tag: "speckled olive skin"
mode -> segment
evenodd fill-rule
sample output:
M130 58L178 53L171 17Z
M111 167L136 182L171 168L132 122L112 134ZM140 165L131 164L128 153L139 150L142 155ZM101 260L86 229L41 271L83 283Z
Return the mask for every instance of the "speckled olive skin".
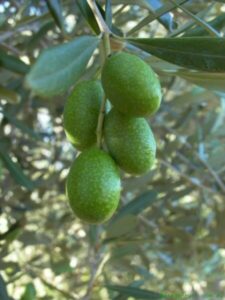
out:
M140 175L146 173L152 166L154 164L156 152L156 143L152 132L147 122L144 118L138 117L132 117L122 114L118 112L113 108L106 116L104 126L104 135L107 147L111 155L119 166L126 172L132 174L136 175Z
M102 84L107 97L118 111L134 116L146 116L155 113L159 108L161 100L161 89L159 81L156 75L149 65L148 65L140 58L134 55L123 52L119 52L114 54L107 59L103 68L102 75Z
M83 150L95 144L97 139L96 132L97 125L100 108L103 97L103 91L100 81L90 80L88 81L84 81L76 85L75 89L69 97L65 105L63 117L64 129L68 139L78 150Z
M67 196L68 196L71 207L76 216L80 218L80 219L89 223L102 223L108 220L114 213L119 203L121 187L120 178L118 168L112 158L106 153L96 148L90 148L79 155L72 165L67 178L66 187Z

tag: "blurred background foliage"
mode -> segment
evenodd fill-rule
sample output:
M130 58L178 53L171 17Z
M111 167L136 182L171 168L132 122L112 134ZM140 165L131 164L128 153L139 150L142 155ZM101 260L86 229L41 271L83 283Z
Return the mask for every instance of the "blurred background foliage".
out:
M94 34L91 26L98 35L98 27L86 1L52 1L2 0L0 4L0 215L0 300L67 299L115 299L199 299L210 300L225 299L225 105L225 67L221 65L220 72L192 71L164 61L137 48L128 41L123 45L127 51L135 52L148 62L159 75L163 90L163 101L160 111L149 120L157 139L158 149L157 163L152 171L141 177L131 177L123 174L123 190L120 208L112 220L101 226L86 225L74 217L67 203L64 186L67 173L76 153L65 137L62 126L62 114L65 101L70 89L62 95L46 99L39 97L26 88L24 82L25 76L43 49L60 44L78 36ZM225 25L225 1L143 1L131 1L113 0L106 3L106 24L113 23L112 29L118 36L128 32L133 37L172 37L223 36ZM91 78L99 68L99 59L97 51L81 78ZM102 8L104 15L105 1L98 1ZM112 45L115 49L122 46L114 41Z

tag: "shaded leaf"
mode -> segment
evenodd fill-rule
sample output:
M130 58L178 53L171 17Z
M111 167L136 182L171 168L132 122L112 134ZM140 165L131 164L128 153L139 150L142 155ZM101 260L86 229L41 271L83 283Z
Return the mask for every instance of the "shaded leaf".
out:
M145 290L146 289L141 289L134 287L129 286L111 285L106 285L106 287L107 289L115 291L128 296L133 297L136 299L146 299L151 300L166 299L167 296L163 295L163 294L151 291Z
M160 58L170 62L190 69L194 69L206 71L211 72L225 72L225 38L192 37L194 38L162 38L150 39L146 38L138 39L127 39L135 46Z
M107 231L107 239L118 237L126 234L134 230L137 224L137 219L135 216L131 215L128 215L121 218L116 222L115 222L108 226Z
M93 52L97 46L99 42L99 38L92 36L82 36L70 42L57 46L48 49L43 52L39 57L26 78L26 82L27 86L33 90L36 94L43 96L51 96L63 93L73 84L77 81L82 74Z
M106 23L110 29L112 26L112 13L111 4L111 0L106 0L105 11L105 19Z
M64 19L62 14L63 10L62 5L60 0L46 0L47 5L50 12L58 27L64 32L65 30L65 26Z
M22 296L20 300L36 300L36 291L35 287L33 283L28 283L26 286L26 288L23 295Z
M57 275L59 275L65 273L72 272L73 270L73 269L70 265L70 261L67 259L62 260L57 262L52 262L51 264L51 268L53 272Z
M4 240L5 242L10 243L14 240L18 238L17 237L21 234L23 225L23 223L20 219L20 221L18 221L10 226L11 227L7 230L8 231L2 234L0 234L0 240Z
M224 73L205 72L203 71L195 71L186 69L182 69L182 68L178 66L167 62L162 60L155 57L151 57L145 60L145 61L149 63L150 63L151 67L157 71L158 73L165 74L173 76L179 76L197 85L204 87L209 90L221 92L225 92L225 77Z
M136 32L145 26L149 24L153 21L159 18L167 13L172 11L173 9L177 8L177 5L180 5L188 1L189 0L176 0L176 4L173 3L168 1L168 3L165 3L163 6L156 10L154 14L150 14L142 20L127 33L127 35L130 35ZM144 2L142 1L138 1L142 3ZM136 0L135 3L133 4L136 4Z
M161 24L170 31L176 28L176 24L173 20L173 15L169 12L167 13L166 13L160 17L158 19ZM150 10L151 8L154 14L154 11L162 7L161 1L157 0L147 0L145 1L149 4Z
M220 92L225 93L225 74L223 73L219 73L199 72L194 72L190 70L186 70L184 71L182 70L177 72L177 75L197 85L204 87L204 88Z
M4 148L3 148L0 143L0 157L4 163L6 168L8 169L12 176L16 181L19 184L23 186L29 190L33 190L35 187L35 183L28 178L23 172L21 168L18 163L13 162L8 153L4 151Z
M147 192L139 196L121 208L120 210L111 221L112 223L116 222L121 218L125 216L130 214L137 215L151 204L157 200L157 193L154 191L147 191Z
M97 22L93 13L86 0L78 0L77 3L77 4L79 8L81 13L93 31L97 34L101 33Z
M18 128L23 132L31 137L36 140L42 140L41 136L25 124L22 121L18 120L13 116L5 111L2 111L0 110L5 117L9 122Z
M0 276L0 299L3 300L10 300L10 299L7 292L5 283L1 275Z
M8 70L21 74L25 74L29 71L30 67L21 60L18 58L12 55L10 55L6 53L2 50L0 50L0 67L2 67Z
M18 103L18 102L20 99L20 95L15 92L14 91L7 88L4 88L6 87L0 85L0 98L6 100L11 103Z
M54 21L51 21L47 22L35 33L28 39L25 45L26 49L28 49L27 48L31 50L35 48L38 43L46 34L49 30L53 28L55 24Z
M204 28L200 26L196 26L195 28L190 29L186 31L182 37L186 37L201 36L208 35L208 31L204 29ZM225 25L225 13L222 13L218 16L216 17L211 21L207 23L212 27L217 30L221 30Z
M122 258L129 255L134 255L136 254L138 250L138 247L139 246L130 244L130 245L123 246L119 247L115 247L111 253L111 255L110 259L112 260L116 260L121 261Z

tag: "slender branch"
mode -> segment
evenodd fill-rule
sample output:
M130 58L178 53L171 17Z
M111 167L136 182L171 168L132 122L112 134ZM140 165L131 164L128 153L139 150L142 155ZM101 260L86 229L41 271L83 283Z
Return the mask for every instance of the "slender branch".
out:
M91 8L94 15L101 31L102 32L106 33L106 32L110 33L110 31L103 18L96 4L95 0L87 0L88 3Z
M105 95L102 101L99 115L98 119L97 132L96 131L97 137L97 145L100 149L101 148L102 134L103 134L102 131L104 119L105 113L106 98Z
M191 13L189 10L182 6L176 3L177 2L173 0L169 0L170 2L174 4L179 8L186 14L194 20L195 20L196 23L207 31L208 31L211 36L214 37L221 37L221 35L213 28L206 22L197 16Z
M128 31L126 35L128 36L135 33L136 32L140 29L147 25L153 21L160 17L166 13L171 11L176 8L176 5L169 3L167 4L166 4L162 7L161 7L154 12L154 15L151 14L146 17L136 25L130 30ZM186 2L190 0L178 0L178 3L181 4L185 3Z
M97 145L100 149L101 147L102 138L103 132L103 125L105 113L105 108L107 99L105 95L102 101L98 119L97 129L96 133L97 135ZM103 47L102 52L104 51L104 53L102 53L102 56L104 55L104 59L101 59L102 66L104 64L105 58L107 58L108 54L109 56L111 52L109 36L109 33L107 32L103 34Z
M109 254L105 255L102 252L98 251L96 255L93 263L91 269L91 275L86 293L83 297L82 300L89 300L97 278L101 273L103 267L109 258L110 256Z
M159 160L161 164L166 166L167 167L171 169L181 176L181 177L185 179L191 184L203 190L207 190L209 192L215 193L215 191L208 187L204 185L200 182L198 178L192 178L188 176L180 171L174 166L172 165L168 162L164 160L161 159Z
M215 180L219 187L220 187L221 191L225 192L225 185L220 177L217 172L213 170L209 164L203 159L201 157L198 153L194 151L194 154L197 159L206 167L208 171L212 176ZM186 141L182 141L182 143L187 149L191 150L192 148L192 146ZM164 126L165 129L170 132L176 135L177 135L176 131L172 130L174 129L169 129L168 127Z
M110 41L109 36L111 32L110 31L101 14L96 4L95 0L87 0L88 3L95 17L100 29L103 34L102 40L102 44L100 48L101 64L103 67L106 58L111 52ZM97 145L100 149L101 147L102 135L104 118L105 112L106 100L107 100L105 95L102 101L98 119L97 130L96 129L97 141Z

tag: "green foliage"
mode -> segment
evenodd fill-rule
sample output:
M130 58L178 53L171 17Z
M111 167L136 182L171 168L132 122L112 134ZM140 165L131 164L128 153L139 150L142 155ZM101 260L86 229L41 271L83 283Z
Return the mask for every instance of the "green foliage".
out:
M7 292L6 287L4 280L3 281L1 274L0 276L0 295L2 300L10 300L10 299Z
M211 72L224 72L225 68L224 57L225 38L221 38L197 37L188 37L186 38L167 38L145 39L128 39L132 44L153 55L170 62L190 69L194 69Z
M77 149L82 150L87 148L91 146L96 143L97 139L96 130L98 121L98 117L102 101L104 96L102 88L100 82L92 80L93 81L84 81L76 85L76 86L72 93L68 99L65 105L63 117L64 129L66 133L68 139Z
M99 42L99 38L92 36L84 36L76 39L72 41L55 47L47 50L43 52L37 61L33 66L26 79L26 83L28 87L32 89L36 94L43 96L53 96L65 92L73 83L74 85L84 71L87 64L93 52L97 46Z
M34 285L32 283L28 283L26 286L24 293L21 298L20 300L35 300L36 298L36 291Z
M19 164L13 161L6 151L6 150L3 145L0 145L0 157L3 162L7 168L18 184L25 187L29 190L33 190L35 186L35 184L34 182L30 180L30 178L26 176L23 172L23 171L19 165Z
M74 148L67 141L63 128L63 113L65 101L73 88L84 80L99 79L104 61L102 36L96 14L86 0L78 1L4 1L0 5L0 159L1 163L0 208L0 245L1 253L0 300L19 300L26 295L38 300L129 300L162 296L166 299L199 299L210 300L224 298L224 279L222 275L225 269L224 249L225 207L224 203L225 185L225 133L224 120L225 116L224 17L224 1L195 1L179 0L173 1L131 0L95 1L102 17L109 29L112 52L122 51L139 57L156 72L162 87L163 97L160 110L149 119L157 144L156 165L142 177L136 177L121 172L122 191L117 211L108 222L100 225L89 225L74 216L69 206L65 191L66 175L75 157ZM93 169L89 167L87 172L90 179L85 182L85 192L89 190L90 183L99 167L98 161ZM55 96L45 102L40 96ZM30 88L24 86L27 79ZM129 68L124 74L129 75ZM89 191L88 199L92 199Z
M110 153L115 160L118 165L125 171L132 174L138 175L145 173L150 170L153 165L155 160L156 150L156 143L152 132L147 122L144 118L136 118L124 115L118 112L113 108L107 115L105 119L104 131L104 135L106 142L108 148Z
M128 287L116 285L108 285L107 288L118 292L124 295L133 297L136 299L144 299L153 300L166 299L168 296L158 293L151 291L141 289L133 287Z
M102 223L110 218L117 208L120 197L120 192L121 188L120 183L120 179L117 167L109 155L100 150L95 148L91 148L82 153L75 161L71 167L67 180L66 189L70 204L75 214L84 221L91 223Z
M108 98L116 109L120 112L135 116L144 116L155 113L159 108L161 100L161 91L160 84L155 74L151 68L137 56L121 52L113 55L107 59L102 72L102 81L104 90Z
M29 70L29 66L27 65L22 61L16 57L12 55L10 55L6 53L2 50L0 50L0 65L1 67L14 72L25 75Z
M65 26L64 19L62 14L63 10L62 8L61 1L59 0L48 0L46 1L50 12L51 12L53 19L54 17L55 22L60 29L64 32L65 32Z

